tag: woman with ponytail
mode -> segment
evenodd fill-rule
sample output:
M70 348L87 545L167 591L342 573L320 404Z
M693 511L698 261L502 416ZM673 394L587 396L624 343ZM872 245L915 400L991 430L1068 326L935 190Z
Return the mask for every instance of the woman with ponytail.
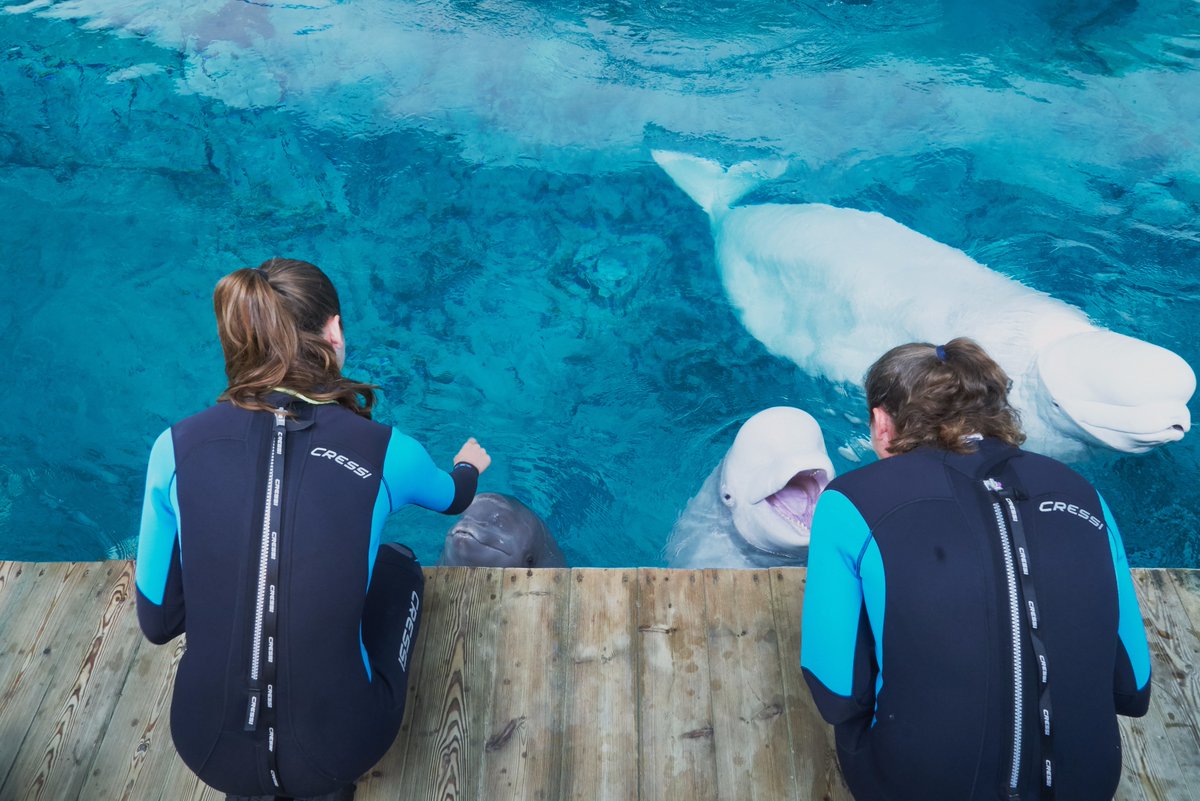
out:
M918 342L893 348L871 366L864 378L872 443L879 461L836 478L822 494L814 514L802 624L801 665L818 709L833 726L841 769L856 800L972 801L985 799L1083 801L1113 798L1121 771L1121 747L1116 715L1143 716L1149 704L1151 660L1121 536L1103 499L1087 481L1060 462L1018 448L1024 440L1016 411L1008 404L1009 379L975 342L961 337L940 346Z
M177 672L171 715L172 735L181 758L206 783L234 798L350 800L355 779L377 762L393 742L403 717L412 650L420 625L423 575L409 548L379 542L385 517L408 503L452 515L465 510L490 459L474 439L467 439L449 471L438 468L420 444L398 430L371 421L375 387L343 377L345 341L336 289L320 269L303 261L272 258L257 268L239 269L219 281L213 299L228 381L215 406L173 425L157 439L150 457L136 568L138 618L145 636L159 645L187 632L187 647Z

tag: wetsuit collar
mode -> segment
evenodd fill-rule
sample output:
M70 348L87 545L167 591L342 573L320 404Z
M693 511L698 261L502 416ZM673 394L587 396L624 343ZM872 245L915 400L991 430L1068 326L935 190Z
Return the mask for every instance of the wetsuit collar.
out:
M945 452L944 463L949 467L974 479L982 479L992 474L1004 462L1022 455L1021 450L994 437L984 437L978 441L976 449L972 453L964 454Z
M303 401L312 405L319 405L336 404L338 401L330 400L314 400L304 395L297 391L282 387L274 387L271 393L282 393Z

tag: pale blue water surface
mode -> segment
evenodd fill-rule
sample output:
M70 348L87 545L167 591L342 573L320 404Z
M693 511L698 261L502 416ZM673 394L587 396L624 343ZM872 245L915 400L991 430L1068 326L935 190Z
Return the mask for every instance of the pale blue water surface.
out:
M127 553L139 519L145 460L154 437L174 420L207 406L224 387L210 294L220 275L278 254L313 260L340 286L350 346L346 373L383 386L379 419L405 428L445 464L466 435L477 435L496 457L483 488L516 493L545 516L574 565L656 565L671 524L750 414L769 405L795 404L817 415L839 472L854 466L835 450L844 445L866 460L861 392L808 375L769 352L740 326L718 279L707 218L648 158L654 146L720 159L787 158L790 170L750 199L826 203L878 211L1084 310L1102 325L1167 347L1200 366L1200 4L1181 2L737 2L688 3L400 2L291 3L38 0L0 5L0 340L8 379L0 410L0 559L92 559ZM1115 456L1079 465L1111 502L1135 565L1200 566L1200 432L1145 456ZM387 531L433 561L448 521L414 510L394 518Z

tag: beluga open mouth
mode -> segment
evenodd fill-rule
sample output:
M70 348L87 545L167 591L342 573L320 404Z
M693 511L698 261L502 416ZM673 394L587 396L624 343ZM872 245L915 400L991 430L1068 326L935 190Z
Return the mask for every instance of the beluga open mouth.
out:
M834 469L826 451L820 426L812 416L802 410L790 407L774 407L759 412L743 424L720 467L721 502L728 508L737 534L752 548L791 559L800 558L805 554L809 542L812 517L818 496L834 476Z
M819 424L808 412L792 407L771 407L751 416L740 428L724 458L719 462L677 519L663 551L670 568L757 568L799 564L806 557L813 515L818 497L835 475Z
M795 528L797 532L806 537L810 534L813 514L818 497L831 480L830 474L821 469L811 469L798 472L781 488L764 499L773 512Z

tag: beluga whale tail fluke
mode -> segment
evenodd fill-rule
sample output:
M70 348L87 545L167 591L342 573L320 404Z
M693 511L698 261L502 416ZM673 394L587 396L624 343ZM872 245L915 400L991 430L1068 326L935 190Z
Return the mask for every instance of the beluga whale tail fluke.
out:
M745 161L726 168L711 160L672 151L655 150L650 153L654 159L676 184L714 220L726 211L739 199L767 180L778 178L786 171L787 162L779 160Z
M782 161L752 161L725 168L710 160L666 151L652 151L653 159L709 216L722 285L743 326L772 353L790 359L807 372L835 382L859 384L869 364L893 346L909 342L944 343L960 335L974 339L1000 364L1013 382L1009 400L1020 413L1029 449L1065 460L1084 460L1104 449L1137 454L1182 438L1192 423L1187 404L1196 388L1195 372L1181 357L1163 347L1099 327L1081 310L978 263L961 250L936 241L879 213L814 203L733 205L762 181L783 174Z

